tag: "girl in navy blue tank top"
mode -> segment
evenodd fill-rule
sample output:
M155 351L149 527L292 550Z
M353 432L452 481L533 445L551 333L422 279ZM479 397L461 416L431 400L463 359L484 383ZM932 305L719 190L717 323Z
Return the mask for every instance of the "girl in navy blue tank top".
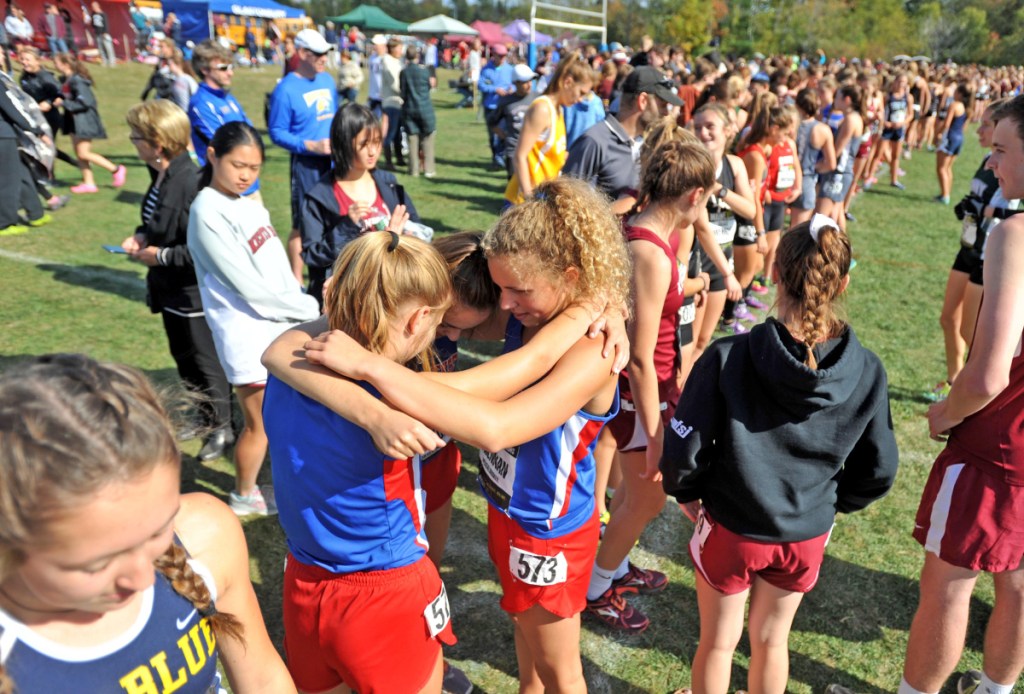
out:
M130 367L98 362L81 355L49 355L7 372L0 383L0 691L12 685L23 694L38 692L128 692L175 691L181 694L224 693L217 665L219 655L234 691L273 693L297 691L266 632L250 579L248 555L239 522L228 506L205 494L180 495L180 453L162 404L143 375Z

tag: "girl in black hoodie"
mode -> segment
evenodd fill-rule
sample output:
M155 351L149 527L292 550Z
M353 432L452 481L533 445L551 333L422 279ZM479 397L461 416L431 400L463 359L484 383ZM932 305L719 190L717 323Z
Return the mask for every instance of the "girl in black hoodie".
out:
M788 633L802 596L815 585L836 512L856 512L887 493L895 478L898 457L889 408L886 373L878 357L860 345L852 329L836 317L834 304L849 283L850 243L827 216L815 215L810 222L792 228L781 240L771 272L778 289L778 318L752 328L749 333L717 340L696 363L666 433L661 464L666 492L674 496L697 526L689 549L694 562L701 624L700 641L693 661L692 686L696 694L728 692L733 653L742 631L745 604L750 597L749 629L751 648L748 689L783 694L788 678Z

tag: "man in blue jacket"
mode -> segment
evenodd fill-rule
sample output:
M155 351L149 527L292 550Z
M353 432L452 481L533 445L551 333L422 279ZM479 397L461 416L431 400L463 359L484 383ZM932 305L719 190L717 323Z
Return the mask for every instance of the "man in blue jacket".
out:
M333 47L314 29L304 29L297 34L294 41L299 61L297 68L282 79L272 93L268 128L273 142L291 152L291 201L292 223L287 249L293 272L301 285L303 266L301 258L300 209L302 198L331 167L330 150L330 125L337 108L336 92L333 78L325 72L329 52Z
M491 47L491 58L481 71L478 88L482 95L485 118L485 122L490 122L494 120L494 112L497 107L500 98L515 92L513 84L513 67L506 62L507 48L501 44L497 44ZM491 129L489 133L493 169L505 169L505 160L502 141Z
M195 94L191 97L188 112L192 130L192 141L200 166L205 166L208 143L218 128L228 122L242 121L252 124L236 98L229 93L234 73L233 54L214 40L205 40L196 46L193 52L192 64L197 75L202 80ZM249 195L259 190L258 179L245 194Z

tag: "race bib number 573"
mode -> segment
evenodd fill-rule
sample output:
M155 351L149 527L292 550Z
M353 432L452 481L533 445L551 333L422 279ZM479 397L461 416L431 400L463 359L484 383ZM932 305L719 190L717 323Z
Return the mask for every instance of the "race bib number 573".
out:
M424 612L424 616L431 638L435 637L443 631L450 621L451 616L450 609L445 586L442 581L441 590L438 596L428 604Z
M509 560L510 570L513 576L526 583L537 586L548 586L567 582L567 561L562 551L554 556L549 556L534 554L512 546L510 551Z

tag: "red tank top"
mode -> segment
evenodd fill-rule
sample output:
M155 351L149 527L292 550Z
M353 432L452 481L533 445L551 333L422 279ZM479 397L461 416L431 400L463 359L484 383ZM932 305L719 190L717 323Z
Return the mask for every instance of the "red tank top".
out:
M784 140L773 147L767 161L767 180L766 185L772 201L777 202L784 201L794 186L795 182L796 161L788 140Z
M754 194L756 200L763 200L763 194L768 178L768 157L765 156L764 150L760 144L750 144L738 153L741 158L745 157L750 152L754 152L762 158L765 162L765 170L760 181L753 182L756 184ZM750 171L750 167L748 167L748 172Z
M679 319L679 310L684 300L682 282L678 267L676 255L679 245L678 233L672 233L668 244L647 228L624 224L627 242L636 241L647 241L661 248L670 261L671 273L669 288L662 309L654 355L655 370L660 383L675 379L675 367L678 350L677 331Z
M951 431L948 445L972 464L1002 477L1006 483L1017 486L1024 486L1024 356L1021 352L1024 335L1011 364L1008 385L996 398L980 411L968 417Z

